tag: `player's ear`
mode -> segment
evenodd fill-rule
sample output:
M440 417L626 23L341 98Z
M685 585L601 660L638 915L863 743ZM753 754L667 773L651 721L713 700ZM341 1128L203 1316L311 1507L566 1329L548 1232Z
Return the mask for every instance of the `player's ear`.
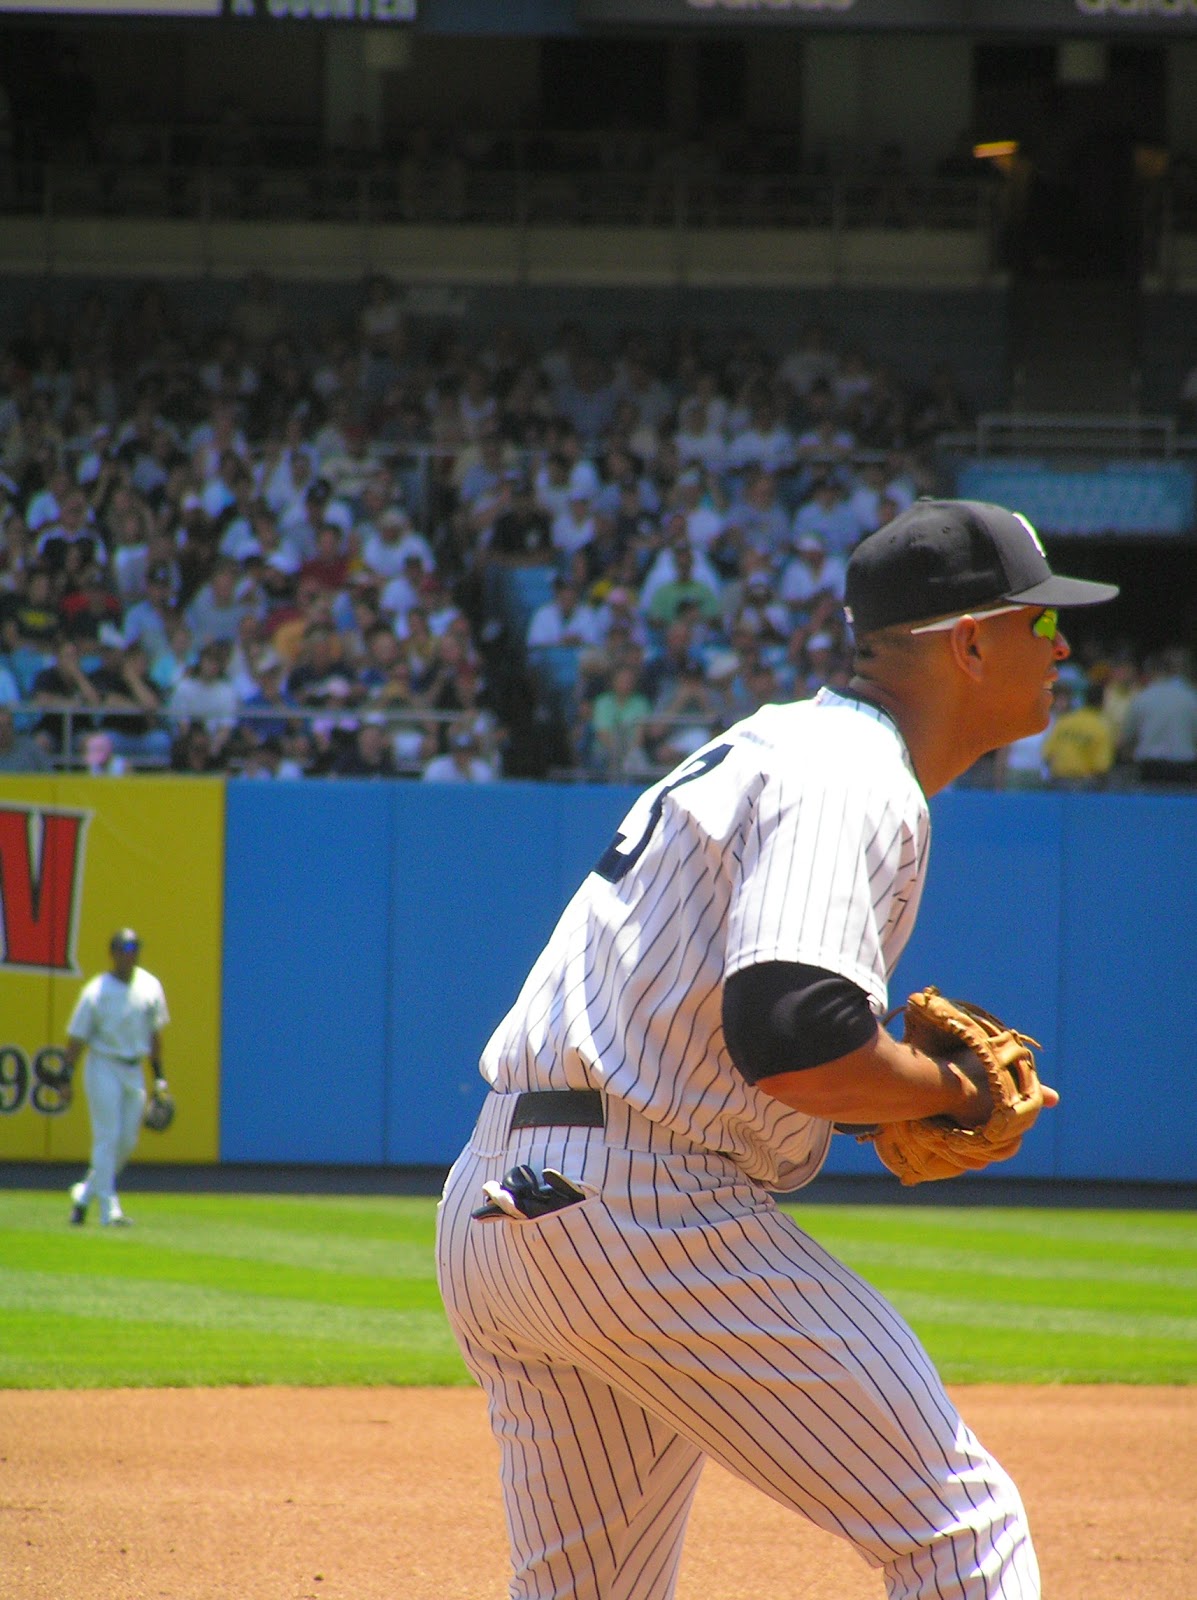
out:
M948 647L953 661L958 669L973 680L979 680L984 672L984 650L980 625L974 617L965 616L957 620L947 637Z

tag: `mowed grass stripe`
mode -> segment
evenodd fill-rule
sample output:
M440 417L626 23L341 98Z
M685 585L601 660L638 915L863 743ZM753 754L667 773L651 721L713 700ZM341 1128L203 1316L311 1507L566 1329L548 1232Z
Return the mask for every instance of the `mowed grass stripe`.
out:
M1041 1336L1049 1334L1084 1335L1104 1339L1136 1339L1145 1335L1197 1348L1197 1317L1111 1311L1037 1303L1016 1305L994 1299L983 1301L961 1298L957 1283L950 1283L947 1293L917 1292L904 1287L893 1290L890 1297L911 1323L951 1324L969 1328L1011 1329Z
M888 1254L880 1256L866 1249L845 1250L844 1258L879 1288L939 1294L949 1285L953 1293L981 1305L1035 1306L1044 1302L1061 1306L1096 1307L1104 1311L1188 1318L1197 1330L1197 1317L1193 1316L1195 1298L1192 1288L1176 1283L1164 1268L1126 1281L1115 1274L1108 1279L1088 1268L1084 1273L1051 1273L1019 1272L1017 1260L986 1266L973 1257L940 1266L922 1259L910 1265Z
M1121 1340L1077 1334L1054 1336L991 1327L975 1328L920 1319L913 1324L945 1381L953 1385L970 1383L1039 1385L1060 1384L1186 1385L1197 1381L1193 1345L1143 1336Z
M131 1240L124 1233L111 1243L107 1235L95 1241L70 1241L76 1248L40 1250L33 1235L0 1253L0 1272L57 1271L83 1282L117 1280L204 1286L252 1294L367 1307L388 1307L400 1302L427 1307L440 1307L429 1247L413 1256L414 1268L404 1271L398 1262L377 1273L357 1273L329 1268L315 1245L308 1253L318 1258L308 1264L281 1265L267 1258L212 1253L213 1240L205 1253Z
M319 1299L281 1298L267 1290L255 1295L207 1286L133 1279L28 1272L16 1274L0 1270L0 1313L17 1312L118 1319L133 1323L147 1321L206 1330L249 1329L287 1337L392 1345L425 1338L428 1328L441 1329L444 1324L442 1308L381 1308L330 1303Z
M439 1336L388 1347L307 1336L287 1336L251 1328L221 1328L218 1338L200 1329L183 1330L176 1324L62 1314L55 1317L53 1343L47 1343L47 1322L42 1315L6 1312L0 1358L0 1388L47 1389L276 1385L307 1386L360 1385L463 1385L472 1382L445 1327Z
M967 1249L993 1237L1006 1243L1018 1240L1020 1254L1092 1253L1099 1258L1124 1250L1129 1256L1172 1252L1192 1265L1197 1258L1197 1214L1191 1211L1107 1210L931 1205L891 1205L875 1206L819 1204L813 1199L786 1206L801 1225L822 1239L825 1231L838 1237L858 1235L876 1243L886 1241L921 1243L959 1239ZM951 1183L937 1186L950 1193Z
M1066 1238L1056 1252L1035 1256L1020 1252L1016 1257L1003 1259L986 1256L985 1276L1006 1279L1071 1280L1081 1284L1094 1282L1147 1287L1163 1284L1191 1296L1197 1289L1197 1266L1186 1265L1193 1252L1172 1251L1175 1261L1156 1255L1150 1263L1144 1263L1137 1252L1127 1252L1128 1259L1088 1252L1078 1258ZM850 1247L857 1263L868 1263L870 1267L937 1273L975 1272L978 1264L978 1249L940 1248L906 1240L884 1245L852 1235Z
M258 1204L242 1197L137 1195L125 1202L138 1224L152 1223L153 1248L309 1269L317 1257L324 1271L410 1278L423 1270L431 1277L435 1215L429 1200L397 1197L350 1204L336 1198L262 1198ZM94 1212L81 1230L65 1230L66 1204L49 1213L46 1195L0 1195L0 1236L5 1252L20 1250L19 1234L28 1235L27 1249L50 1252L65 1259L77 1258L80 1241L115 1237L98 1227ZM118 1235L123 1246L132 1249L147 1230Z
M797 1222L884 1292L915 1328L948 1381L1187 1383L1197 1381L1197 1318L1193 1314L1197 1259L1197 1217L1190 1213L987 1210L921 1207L916 1208L793 1207Z
M66 1227L62 1196L0 1194L0 1386L81 1386L86 1384L466 1382L436 1293L433 1260L435 1202L426 1198L131 1194L128 1204L139 1225L128 1233ZM1197 1382L1197 1218L1189 1213L1028 1211L923 1206L863 1207L794 1206L798 1223L887 1294L913 1324L948 1381L1097 1382Z

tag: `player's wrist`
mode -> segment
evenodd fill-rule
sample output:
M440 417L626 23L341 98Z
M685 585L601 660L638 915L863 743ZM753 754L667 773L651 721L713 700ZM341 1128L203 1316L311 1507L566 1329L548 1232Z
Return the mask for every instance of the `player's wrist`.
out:
M987 1120L993 1108L993 1099L983 1064L970 1054L956 1059L946 1059L941 1062L947 1081L954 1091L956 1103L945 1112L960 1126L966 1128L979 1126ZM969 1070L970 1064L976 1068L975 1073Z

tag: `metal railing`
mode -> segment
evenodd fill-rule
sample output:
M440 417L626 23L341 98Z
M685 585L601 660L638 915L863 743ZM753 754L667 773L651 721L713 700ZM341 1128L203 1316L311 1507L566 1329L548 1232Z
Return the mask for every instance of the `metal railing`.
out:
M991 185L964 180L903 177L835 177L748 173L707 175L684 167L645 173L558 170L521 167L412 173L390 163L362 168L321 160L299 165L128 164L100 161L23 163L0 175L0 213L38 215L48 220L78 217L169 219L197 222L248 221L328 221L358 224L467 224L523 228L543 224L701 229L730 228L850 230L927 228L980 234L992 244L996 231L995 192Z
M18 737L36 737L53 770L81 772L107 769L110 756L119 757L126 772L167 772L186 769L172 766L172 752L178 738L197 726L226 733L235 742L236 729L285 725L291 731L320 729L350 734L367 721L382 726L391 740L402 733L427 734L460 722L464 713L420 708L395 709L372 701L346 707L240 707L229 717L199 717L172 712L167 706L153 713L141 708L95 705L79 700L23 700L0 707L12 714ZM89 760L88 740L96 734L109 734L112 742L103 762ZM418 776L426 764L426 758L395 757L400 775ZM245 750L231 758L226 770L236 774L243 763ZM137 729L122 738L122 724L137 723ZM9 771L3 764L4 750L0 747L0 776Z
M1019 454L1082 455L1094 457L1138 457L1172 460L1181 449L1192 449L1197 442L1179 434L1175 416L1130 413L1117 415L1002 412L980 414L972 430L942 436L937 442L940 449L963 448L980 458Z

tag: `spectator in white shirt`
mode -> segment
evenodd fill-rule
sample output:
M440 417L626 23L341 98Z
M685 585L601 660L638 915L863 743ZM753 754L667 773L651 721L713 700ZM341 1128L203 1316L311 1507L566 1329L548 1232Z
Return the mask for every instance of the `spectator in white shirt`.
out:
M156 565L147 572L145 597L127 608L122 623L122 630L127 644L142 643L152 664L167 648L171 626L177 619L171 600L173 585L173 574L168 566Z
M307 489L317 478L313 454L306 446L297 445L279 453L277 459L264 461L259 471L259 487L263 497L277 514L282 514L291 505L301 505Z
M381 610L396 621L403 621L411 609L424 603L424 580L427 574L419 552L412 550L406 557L403 570L389 580L382 589L379 604Z
M414 556L425 573L434 570L435 562L431 548L424 536L416 532L406 512L397 507L389 507L380 514L376 528L368 534L363 545L361 558L364 565L385 581L404 575L409 560Z
M727 518L717 505L699 470L692 468L682 472L677 481L677 507L684 513L688 540L696 551L709 552L722 536Z
M781 420L776 407L771 400L760 399L753 403L748 424L733 435L728 445L726 460L727 469L739 473L753 466L775 473L784 470L793 464L795 452L795 438Z
M233 642L238 636L242 620L247 614L258 614L261 608L251 583L244 580L236 562L223 557L216 562L212 577L196 594L187 608L185 617L195 643L198 647L210 641Z
M846 555L854 547L863 531L857 513L846 499L841 485L832 473L816 479L810 498L799 507L793 522L793 537L813 536L835 555Z
M422 774L423 781L433 782L480 783L495 781L494 769L480 754L476 734L467 722L455 726L449 737L449 752L431 759Z
M571 578L560 574L553 581L554 597L535 609L529 624L526 640L528 648L563 646L594 646L599 640L599 627L594 611L581 602L578 586Z
M551 525L551 541L558 553L567 559L584 549L593 542L596 532L596 523L589 494L574 490L570 495L565 509L554 518Z
M818 626L836 607L842 604L846 577L846 565L842 558L828 553L825 543L816 534L808 532L799 536L795 543L795 553L782 572L779 590L781 599L793 608L796 621Z
M745 478L741 497L728 508L727 519L730 540L741 556L751 550L771 557L786 546L791 536L791 518L780 497L777 480L773 473L758 471Z
M711 588L716 595L720 594L725 586L722 579L705 552L696 549L690 544L684 511L674 510L665 520L664 531L665 543L655 557L646 575L640 594L640 608L648 615L655 594L660 588L677 581L680 575L676 555L677 550L684 549L693 553L693 565L689 576L694 580Z
M610 589L601 605L595 609L597 638L599 643L605 645L609 638L612 628L622 629L624 638L642 649L647 649L651 642L649 628L634 591L621 585L617 585Z
M697 465L706 471L721 472L726 464L727 440L722 430L712 422L709 406L699 399L691 399L683 403L679 411L679 425L673 439L680 459L686 466Z
M537 468L534 479L534 492L537 503L552 520L567 509L571 495L570 474L570 464L566 456L554 451Z
M848 502L859 528L859 537L872 532L913 503L913 494L908 484L890 470L888 463L880 461L864 463L860 470L860 479L850 495Z
M234 725L239 707L239 700L235 687L224 671L229 647L213 640L202 647L196 665L185 672L170 694L169 708L180 723L187 721L201 721L212 736L215 746L222 745Z

